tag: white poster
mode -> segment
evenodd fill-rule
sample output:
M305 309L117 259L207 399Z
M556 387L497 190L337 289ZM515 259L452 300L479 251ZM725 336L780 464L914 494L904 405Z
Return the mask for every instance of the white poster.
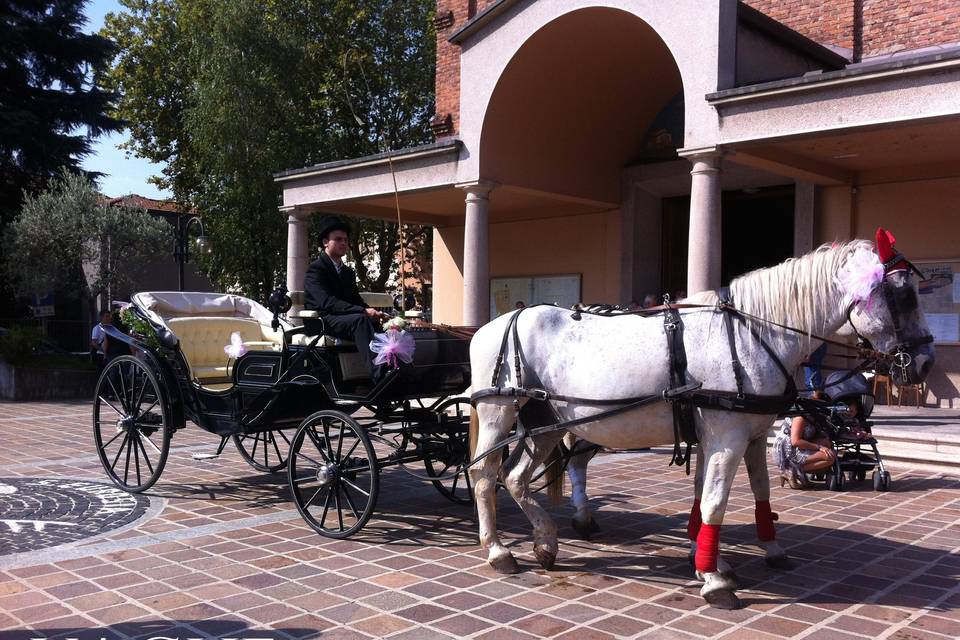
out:
M537 304L555 304L565 308L569 308L580 301L580 274L569 275L513 277L491 279L490 294L490 315L492 319L516 309Z
M925 316L929 327L936 342L956 342L960 341L960 314L952 313L926 313Z

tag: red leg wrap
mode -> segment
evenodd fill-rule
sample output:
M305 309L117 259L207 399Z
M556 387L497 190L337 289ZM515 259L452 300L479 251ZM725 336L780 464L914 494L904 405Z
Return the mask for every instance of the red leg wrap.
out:
M705 573L716 572L717 567L720 527L720 525L713 525L705 523L701 525L697 539L697 548L695 556L695 566L698 571Z
M689 539L695 542L697 539L702 522L699 499L695 499L691 510L688 522L687 531Z
M772 512L769 501L757 501L755 508L755 517L757 534L759 541L771 541L775 540L775 533L774 522L778 519L778 515Z

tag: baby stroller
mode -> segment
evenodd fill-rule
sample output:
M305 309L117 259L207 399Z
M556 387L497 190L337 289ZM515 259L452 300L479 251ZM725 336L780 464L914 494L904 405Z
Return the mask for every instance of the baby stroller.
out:
M874 401L868 382L862 374L850 375L849 371L835 371L825 379L823 392L828 402L819 411L824 419L817 422L827 431L837 455L832 471L825 474L829 490L842 491L847 480L865 481L867 473L871 472L874 491L888 491L891 484L890 473L885 469L876 441L871 432L872 422L866 420L872 412ZM854 404L852 411L850 404Z

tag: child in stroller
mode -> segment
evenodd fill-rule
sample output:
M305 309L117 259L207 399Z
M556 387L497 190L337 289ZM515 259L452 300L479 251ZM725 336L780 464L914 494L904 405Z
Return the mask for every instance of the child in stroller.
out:
M825 379L823 391L828 403L821 409L825 418L823 424L837 454L832 470L824 475L830 489L837 491L843 490L846 479L864 480L868 471L872 471L873 488L877 491L887 491L890 486L890 474L885 470L876 440L871 431L872 423L867 420L872 412L874 401L868 382L860 372L851 376L849 371L835 371Z
M827 376L822 389L809 398L799 398L794 408L787 413L787 418L774 446L774 458L782 471L791 473L791 488L806 488L810 480L825 481L831 491L842 491L847 479L865 480L869 471L873 470L873 488L877 491L887 491L890 487L890 475L884 467L868 418L873 410L873 398L866 378L860 373L852 374L848 371L836 371ZM823 461L808 464L806 459L798 461L791 458L792 449L788 446L790 435L788 428L799 416L805 432L809 431L812 437L818 438Z

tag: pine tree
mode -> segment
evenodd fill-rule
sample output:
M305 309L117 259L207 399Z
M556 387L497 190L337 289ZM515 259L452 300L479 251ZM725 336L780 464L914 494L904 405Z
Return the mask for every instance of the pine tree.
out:
M88 0L0 0L0 231L20 210L23 191L38 193L63 167L80 173L80 160L90 152L92 140L103 133L119 130L121 123L109 115L115 95L97 88L98 75L110 64L114 50L111 41L99 35L84 34L81 30L86 22L83 10Z

